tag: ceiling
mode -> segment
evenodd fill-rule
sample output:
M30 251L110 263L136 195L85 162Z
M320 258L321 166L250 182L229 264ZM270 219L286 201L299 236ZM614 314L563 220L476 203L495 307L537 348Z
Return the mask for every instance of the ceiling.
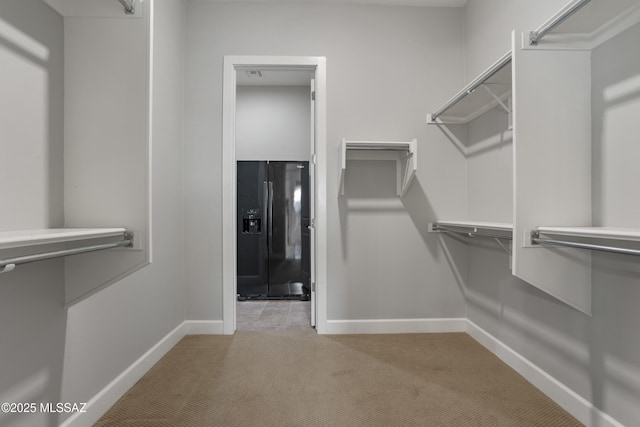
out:
M468 0L197 0L200 1L223 2L251 2L294 3L317 3L350 4L359 4L401 6L436 7L464 7ZM102 12L112 14L117 17L122 14L123 6L116 0L43 0L50 6L64 16L83 16L83 9L99 7ZM137 3L142 0L133 0Z
M430 7L464 7L468 0L207 0L205 1L218 2L245 2L249 1L290 3L318 3L351 4L387 5L390 6L407 6Z

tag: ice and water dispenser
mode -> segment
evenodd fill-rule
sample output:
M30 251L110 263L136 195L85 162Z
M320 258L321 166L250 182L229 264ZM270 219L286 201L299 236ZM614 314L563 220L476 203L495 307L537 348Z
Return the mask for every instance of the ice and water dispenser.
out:
M261 210L257 208L253 209L243 209L242 216L242 232L245 234L261 234L261 221L262 219Z

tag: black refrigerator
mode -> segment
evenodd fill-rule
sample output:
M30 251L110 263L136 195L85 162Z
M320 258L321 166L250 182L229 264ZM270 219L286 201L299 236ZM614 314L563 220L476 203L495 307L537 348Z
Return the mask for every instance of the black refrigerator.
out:
M310 294L310 251L309 166L308 162L275 161L237 161L237 291L239 300L254 299L308 299Z

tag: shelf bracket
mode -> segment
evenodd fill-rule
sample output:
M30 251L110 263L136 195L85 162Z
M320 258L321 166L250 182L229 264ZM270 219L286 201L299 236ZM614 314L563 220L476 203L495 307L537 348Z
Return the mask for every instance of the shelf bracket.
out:
M511 114L512 113L511 108L504 103L489 87L487 84L482 84L482 85L493 99L504 109L507 114Z
M7 264L3 266L0 266L0 274L10 272L14 270L16 266L16 264L12 263L11 264Z
M494 239L499 246L510 256L512 255L512 250L501 242L500 238L495 237Z

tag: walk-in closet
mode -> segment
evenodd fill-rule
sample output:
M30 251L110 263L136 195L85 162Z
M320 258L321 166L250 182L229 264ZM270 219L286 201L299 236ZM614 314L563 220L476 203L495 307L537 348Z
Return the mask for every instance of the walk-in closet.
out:
M0 5L0 271L0 425L10 427L157 425L494 425L635 426L640 418L640 309L640 167L640 0L335 0L246 0L1 0Z

